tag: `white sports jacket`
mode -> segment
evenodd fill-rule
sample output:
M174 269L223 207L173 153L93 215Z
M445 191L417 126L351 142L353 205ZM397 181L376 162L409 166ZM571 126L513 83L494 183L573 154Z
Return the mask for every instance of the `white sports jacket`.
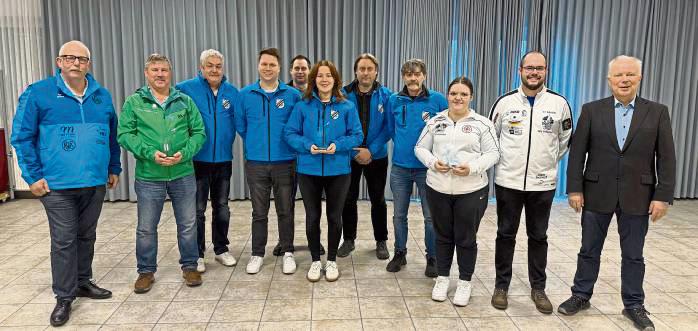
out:
M476 191L488 185L487 170L497 163L500 155L494 126L488 119L471 109L469 115L454 123L448 116L448 110L442 111L428 121L422 132L414 149L416 157L428 168L426 182L433 190L446 194L464 194ZM434 165L437 160L452 165L466 163L470 169L470 174L466 176L455 175L450 171L446 173L436 172Z
M499 140L501 152L501 158L495 169L495 183L506 188L524 191L540 191L555 190L557 182L558 163L568 150L568 145L573 126L570 106L564 97L544 87L536 96L532 107L520 87L499 97L492 107L489 117L493 123Z

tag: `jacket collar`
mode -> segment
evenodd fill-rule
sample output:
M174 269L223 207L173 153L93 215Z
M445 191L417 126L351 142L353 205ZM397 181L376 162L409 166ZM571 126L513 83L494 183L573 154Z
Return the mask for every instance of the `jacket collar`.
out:
M83 100L87 99L91 95L98 90L101 86L93 77L90 73L87 73L86 78L87 83L87 87L83 96ZM57 68L55 74L56 83L57 87L63 94L71 96L76 97L71 90L67 85L63 79L61 73L61 69Z
M265 94L267 92L262 89L260 84L260 80L259 79L254 83L253 84L253 90L257 91L257 92ZM285 91L286 90L290 88L289 85L286 84L280 80L277 80L279 84L277 88L277 92Z
M210 86L207 80L200 71L198 71L197 76L198 81L203 85L208 88L210 89ZM223 75L219 88L219 90L221 89L223 85L227 82L227 76L225 75Z
M137 90L136 93L141 96L141 97L150 101L153 103L158 103L154 96L152 94L149 86L145 85ZM182 96L181 92L174 88L175 87L170 86L169 91L169 95L163 104L163 107Z
M358 86L358 80L355 79L354 81L344 87L344 89L347 93L351 93L355 92L357 94L361 93L360 92ZM377 81L374 81L374 82L369 93L370 94L380 89L382 85Z
M517 89L518 93L522 100L528 103L527 95L523 92L523 90L521 86L520 85ZM548 91L547 86L543 85L542 89L535 95L535 98L538 99Z
M428 98L430 95L429 91L425 85L423 84L422 83L421 91L419 95L415 98L420 98L424 97ZM411 98L407 89L406 84L399 93L400 96L409 97Z

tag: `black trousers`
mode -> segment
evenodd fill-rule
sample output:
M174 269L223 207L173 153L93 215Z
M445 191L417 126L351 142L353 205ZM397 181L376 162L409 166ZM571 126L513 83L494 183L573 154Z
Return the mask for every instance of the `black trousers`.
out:
M643 253L645 238L648 231L648 215L631 215L624 213L618 206L615 211L620 239L621 255L621 294L625 308L637 308L643 305L645 296L642 285L644 280L645 268ZM590 299L593 292L593 287L598 277L600 265L600 257L613 213L607 214L584 210L582 214L582 245L578 257L577 268L572 289L573 294L586 299Z
M522 209L525 208L528 243L528 270L531 289L545 289L546 284L547 248L548 250L547 234L550 212L555 190L545 191L521 191L495 185L496 192L498 225L495 254L496 279L495 284L496 288L508 289L512 278L512 266L515 248L516 238L520 221Z
M273 163L257 163L248 161L245 166L252 206L252 255L264 257L268 236L268 214L270 206L272 189L274 196L274 200L277 216L280 246L284 252L293 252L294 220L292 213L292 199L295 171L295 162Z
M322 194L325 193L326 197L326 209L328 225L328 229L327 233L328 237L327 258L328 261L335 261L341 235L342 225L342 219L341 217L345 199L349 188L351 176L350 174L335 176L317 176L298 174L299 187L302 195L306 214L306 234L310 251L313 261L320 261L320 223L322 212Z
M431 212L436 239L436 249L437 271L439 276L449 276L455 248L459 270L459 279L470 281L474 272L477 255L477 232L488 203L488 185L477 191L466 194L451 195L438 192L427 185L426 192L429 207Z
M200 259L204 257L205 247L206 242L205 235L205 213L210 192L211 208L212 206L211 235L215 254L221 254L228 251L228 235L230 216L230 212L228 204L228 198L230 190L230 178L232 174L232 162L211 163L194 161L194 167L197 187L196 200L196 209L197 231L198 251Z
M384 193L387 179L388 157L375 160L366 165L362 165L353 160L351 162L351 182L342 215L342 224L344 240L355 240L357 235L357 226L358 220L357 203L359 194L362 172L366 180L368 192L371 203L371 218L374 234L375 241L386 241L388 236L387 223L387 208Z

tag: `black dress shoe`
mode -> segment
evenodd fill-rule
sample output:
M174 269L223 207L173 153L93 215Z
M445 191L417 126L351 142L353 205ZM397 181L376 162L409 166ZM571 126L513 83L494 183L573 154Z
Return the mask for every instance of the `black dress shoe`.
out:
M50 317L50 324L53 326L60 326L64 324L69 320L71 311L71 306L72 300L62 300L58 299L56 305Z
M112 292L108 290L99 287L91 281L83 285L77 287L76 297L87 297L93 299L107 299L112 297Z
M637 308L631 309L624 309L622 312L623 315L632 321L636 328L643 331L654 331L655 327L653 323L648 316L649 312L642 306Z

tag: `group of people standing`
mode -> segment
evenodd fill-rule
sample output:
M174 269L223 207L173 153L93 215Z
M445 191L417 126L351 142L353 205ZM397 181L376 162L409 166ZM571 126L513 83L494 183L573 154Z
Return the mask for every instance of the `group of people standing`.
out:
M198 76L171 86L171 62L164 55L152 54L145 62L144 73L147 83L126 99L118 119L109 93L88 72L91 61L89 48L75 40L60 47L55 76L30 85L20 98L11 136L24 178L46 209L50 227L53 288L57 301L49 322L56 327L68 321L74 297L107 298L112 294L91 281L96 226L107 186L115 187L120 175L120 145L136 158L135 189L139 201L136 237L137 277L133 292L144 293L152 289L157 269L158 225L166 197L171 198L177 229L177 240L185 285L200 286L206 267L205 213L209 197L212 206L211 237L216 262L229 267L238 264L228 247L230 177L232 173L232 147L237 134L244 140L245 172L252 205L252 243L246 273L257 274L263 266L268 238L268 216L272 195L278 220L278 242L272 255L282 256L282 273L296 273L294 238L294 205L297 187L301 190L306 218L306 234L312 261L306 276L309 281L336 281L342 273L335 260L353 253L357 236L357 202L362 174L368 188L377 259L389 260L385 186L388 181L388 140L394 142L389 184L393 195L394 252L385 270L398 273L407 262L408 210L413 188L416 183L424 216L425 276L436 277L431 299L444 302L448 297L451 266L455 249L459 273L453 304L463 306L469 303L477 254L477 231L488 204L489 186L488 170L493 167L497 201L496 278L491 305L506 310L516 237L524 208L528 241L528 269L532 301L540 312L550 314L554 308L545 293L549 216L558 180L558 163L571 147L568 171L569 206L582 213L582 244L571 298L559 305L558 312L570 315L588 307L598 271L601 251L612 214L616 213L621 237L624 314L640 328L653 327L644 307L642 250L650 216L660 220L672 200L675 160L667 107L636 96L641 76L641 61L622 55L609 62L608 81L613 97L584 105L574 136L572 110L564 97L546 88L547 60L542 52L532 51L522 57L519 68L522 85L496 99L487 118L469 108L476 92L471 80L459 76L448 85L446 96L426 87L427 65L420 59L407 60L400 69L404 87L395 93L378 82L379 62L371 53L359 54L354 63L355 80L344 87L336 66L326 59L313 64L301 54L291 60L291 83L280 82L280 53L275 47L261 50L258 55L259 80L239 90L224 75L224 55L211 49L201 52ZM322 197L326 200L327 251L321 244ZM328 254L324 266L320 256Z

